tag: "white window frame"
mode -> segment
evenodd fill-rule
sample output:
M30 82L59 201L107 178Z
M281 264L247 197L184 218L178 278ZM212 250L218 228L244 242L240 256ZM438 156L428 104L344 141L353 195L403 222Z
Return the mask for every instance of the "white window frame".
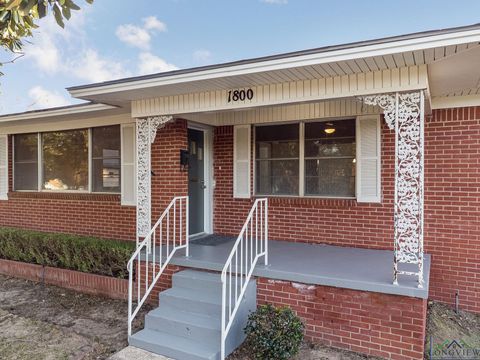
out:
M6 200L8 200L9 184L9 166L8 155L9 151L8 147L9 140L8 135L4 134L0 134L0 138L4 140L1 141L5 141L6 144L5 149L5 158L3 159L5 162L5 167L6 187L6 193L0 193L0 199L1 201Z
M277 122L265 124L258 124L254 125L253 144L253 167L254 197L290 198L307 198L330 199L334 199L357 200L357 172L355 175L355 196L349 197L334 196L314 195L305 195L305 124L307 121L302 120L300 121L295 121ZM256 127L267 126L285 125L287 124L298 124L299 128L299 187L297 195L290 195L260 194L257 192L256 163ZM351 120L355 119L355 127L357 127L356 117L344 117L340 118L332 118L308 120L309 124L311 122L322 122L346 120ZM356 130L355 135L355 142L358 143L358 134ZM358 158L356 154L355 159ZM358 166L358 161L356 165Z
M15 136L28 134L29 133L12 135L12 186L13 184L12 190L15 192L21 192L30 193L34 192L53 193L84 194L94 194L117 195L121 195L121 185L120 187L120 191L116 192L94 192L93 189L92 165L93 167L92 150L93 141L92 131L92 127L87 128L83 128L63 130L55 130L51 132L71 131L80 130L87 130L88 132L88 190L53 190L43 189L43 153L42 149L43 141L42 134L51 131L37 132L37 141L38 181L36 190L16 190L14 181L15 177ZM121 138L121 124L112 124L104 126L120 126L120 153L122 153ZM122 173L120 176L120 180L122 183Z

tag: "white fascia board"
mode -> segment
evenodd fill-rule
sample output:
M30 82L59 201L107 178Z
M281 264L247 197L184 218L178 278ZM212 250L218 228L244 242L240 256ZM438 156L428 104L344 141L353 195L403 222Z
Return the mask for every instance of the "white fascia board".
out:
M99 111L108 110L118 108L110 105L102 104L87 104L84 106L77 106L67 107L49 110L43 110L36 112L35 111L16 114L0 116L0 122L8 122L26 120L31 120L43 118L48 118L66 115L80 114L83 113Z
M431 101L432 105L432 109L443 109L465 107L480 106L480 93L475 95L459 96L443 96L433 97Z
M285 69L295 67L315 65L399 53L474 42L480 42L480 29L470 30L395 41L380 44L368 45L304 55L294 56L287 58L276 59L229 66L180 74L173 74L169 76L139 80L132 79L132 81L106 85L96 87L73 89L69 90L72 96L80 98L94 95L160 86L205 80L223 77L234 76Z

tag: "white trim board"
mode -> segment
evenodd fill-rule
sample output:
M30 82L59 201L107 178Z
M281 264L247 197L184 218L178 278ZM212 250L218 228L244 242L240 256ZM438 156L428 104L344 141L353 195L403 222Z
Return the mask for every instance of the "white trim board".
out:
M294 81L264 85L251 86L254 96L252 100L236 101L228 101L228 90L224 89L175 95L132 101L132 118L160 115L173 115L193 113L245 109L277 105L283 105L335 99L342 99L382 93L428 89L428 74L426 65L420 65L361 73L317 79Z
M433 97L431 103L432 109L436 109L455 108L463 107L480 106L480 94L474 94L476 95L459 96L455 96Z
M85 116L84 118L70 120L66 119L60 120L52 118L53 119L44 119L27 123L22 121L17 122L15 125L0 125L0 134L16 134L38 132L43 132L67 130L80 129L84 128L104 126L131 123L132 119L129 113L124 114L105 116L89 117Z
M22 120L28 120L53 117L60 116L78 114L82 114L90 112L102 111L107 110L115 109L118 107L105 104L91 104L89 103L84 105L76 105L68 107L55 108L36 111L28 111L23 113L13 114L6 115L0 116L0 122L6 122Z

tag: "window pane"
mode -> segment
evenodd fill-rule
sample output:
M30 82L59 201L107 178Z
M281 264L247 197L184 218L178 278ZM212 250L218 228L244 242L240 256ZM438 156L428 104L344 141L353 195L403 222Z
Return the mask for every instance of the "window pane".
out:
M69 190L88 191L88 130L74 130L72 131L56 132L46 133L42 134L43 164L43 188L49 190Z
M328 196L355 197L355 164L354 159L348 158L343 158L341 159L328 159L306 160L305 167L306 177L305 194L307 195Z
M285 158L298 158L299 154L299 145L298 141L284 141L282 142L257 142L257 158L260 159Z
M294 160L262 160L257 161L256 177L257 181L256 187L257 193L261 194L280 195L298 195L299 175L299 164L298 159Z
M256 141L256 193L266 195L298 195L299 187L299 124L286 124L288 125L265 126L256 127L255 139Z
M120 149L120 144L121 140L120 135L120 126L110 126L106 127L92 128L92 143L93 165L93 191L98 192L120 192L120 178L121 174Z
M355 120L341 120L335 121L309 123L305 124L305 195L351 197L355 196L355 154L356 150L355 137Z
M14 186L15 190L38 190L38 138L37 134L23 134L14 136Z
M346 120L327 121L321 122L309 122L305 124L305 139L327 139L336 138L355 137L355 119L350 119Z
M285 125L265 126L256 126L256 141L271 141L294 140L298 140L299 136L299 124L289 124Z
M349 139L332 139L310 140L305 140L305 158L314 157L335 157L354 156L356 147L354 138Z

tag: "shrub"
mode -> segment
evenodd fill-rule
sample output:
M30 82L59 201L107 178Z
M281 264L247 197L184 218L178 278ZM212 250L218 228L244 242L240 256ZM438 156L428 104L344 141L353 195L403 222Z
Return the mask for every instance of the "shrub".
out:
M28 230L8 228L0 228L0 258L54 267L119 278L128 278L128 273L126 267L129 259L135 249L135 243L131 242L101 239L97 238L57 233L47 233Z
M299 317L295 315L291 309L286 307L276 308L271 305L264 305L259 307L256 311L249 316L245 332L247 336L246 343L249 350L256 359L269 360L282 360L291 358L297 353L302 342L304 334L304 326Z

